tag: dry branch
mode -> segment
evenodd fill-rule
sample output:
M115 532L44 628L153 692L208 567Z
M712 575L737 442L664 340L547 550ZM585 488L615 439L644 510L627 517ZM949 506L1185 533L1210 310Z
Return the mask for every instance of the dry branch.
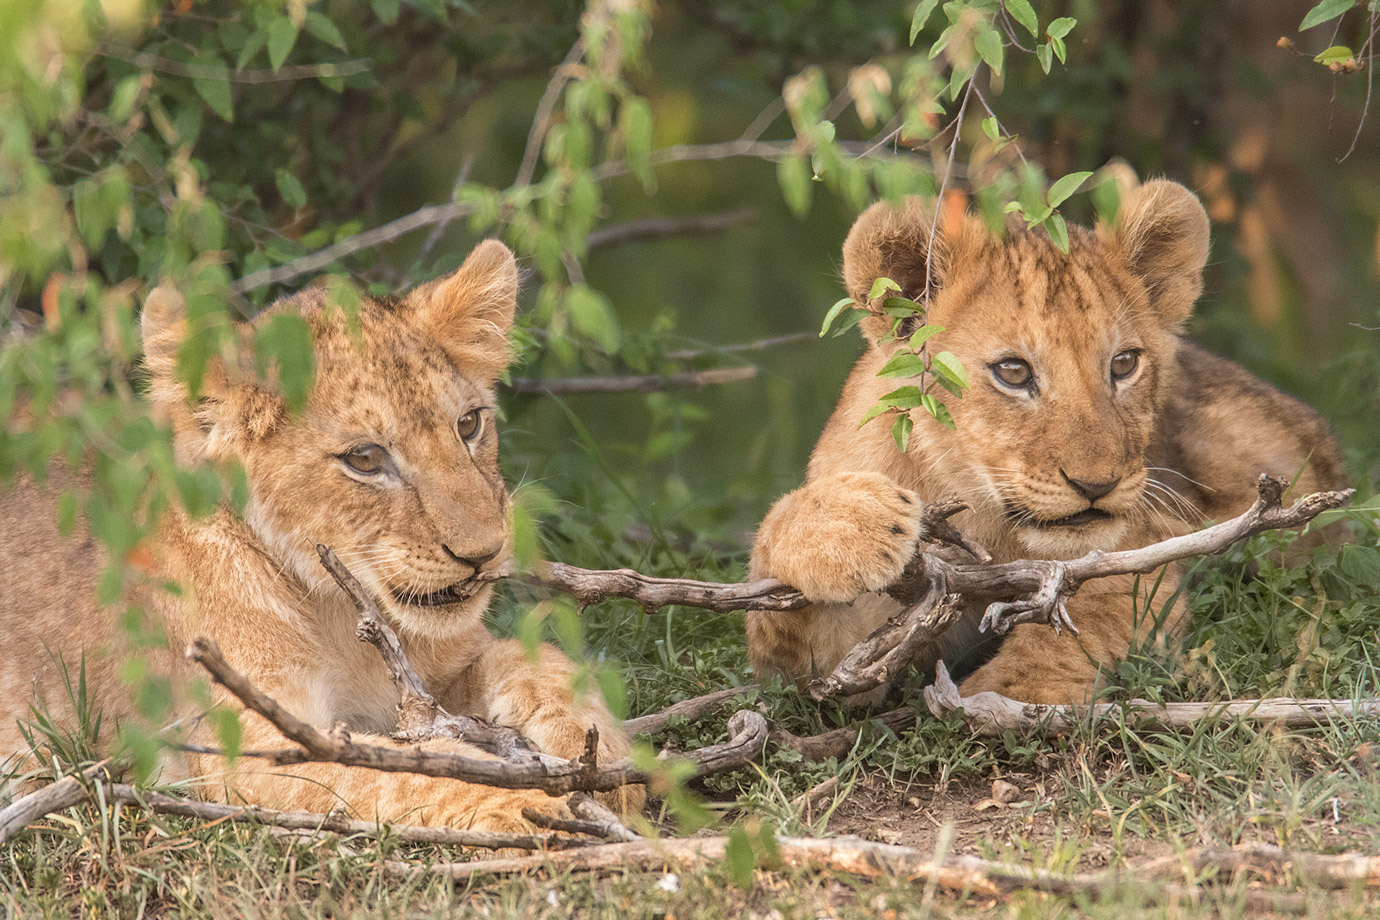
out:
M813 839L778 837L776 865L845 873L870 878L893 876L915 883L934 884L955 892L1002 898L1018 891L1041 891L1064 897L1092 896L1129 887L1146 900L1191 900L1200 896L1204 888L1195 884L1147 885L1136 867L1093 873L1062 875L1046 870L961 855L938 860L926 851L850 838ZM423 866L397 862L384 863L385 872L398 876L441 875L460 880L541 870L553 875L566 872L706 866L723 862L727 849L727 836L608 844L536 856ZM1380 858L1355 854L1332 856L1296 853L1256 844L1234 849L1205 848L1189 851L1176 861L1182 872L1201 876L1213 868L1226 874L1266 866L1282 874L1292 868L1316 886L1334 889L1380 886ZM1249 907L1296 911L1310 904L1305 894L1251 890L1240 893ZM1157 878L1175 874L1169 861L1155 860L1150 875Z
M613 598L631 599L637 602L648 612L670 605L688 606L724 613L740 610L794 610L807 606L808 602L799 591L775 579L764 579L745 583L729 584L701 582L688 579L654 578L628 569L612 570L590 570L555 562L542 563L534 573L516 576L530 584L559 591L573 596L582 608Z
M529 761L534 757L531 746L520 733L510 728L495 726L483 720L447 712L426 689L420 677L407 659L399 640L364 587L342 563L330 548L318 543L316 549L322 565L356 606L359 616L356 628L358 638L376 647L400 693L397 726L393 736L398 740L416 742L436 737L446 737L462 740L514 762Z
M1109 718L1159 728L1182 728L1204 721L1238 720L1290 728L1311 727L1336 721L1380 718L1380 699L1351 700L1275 698L1209 702L1156 703L1137 699L1123 704L1109 703L1086 705L1048 705L1020 702L988 690L963 698L942 663L938 664L934 683L923 691L930 712L939 718L960 710L967 725L977 735L1036 729L1049 736L1065 735L1098 720Z
M781 728L772 728L768 738L772 743L798 751L806 761L814 762L846 756L855 746L861 730L871 723L879 723L892 732L896 732L914 723L918 714L914 708L908 706L875 715L856 724L842 727L812 736L800 736Z
M312 762L328 762L392 772L407 772L511 789L539 789L554 797L576 791L611 791L625 785L646 783L649 775L626 758L604 767L586 760L568 761L536 753L536 761L517 763L463 756L450 752L425 750L415 747L391 747L353 742L341 726L325 733L288 712L227 664L212 641L200 637L187 648L186 656L202 665L215 680L240 700L248 709L263 716L299 748L265 751L244 751L242 755L264 759L279 766ZM756 756L766 743L768 728L761 714L744 710L729 718L729 742L675 755L691 762L699 775L736 768Z
M638 734L651 735L661 730L673 717L684 716L688 721L693 721L738 697L761 688L759 684L753 684L724 689L688 699L671 705L662 710L625 721L623 726L629 735Z
M575 820L549 815L532 808L522 808L522 816L533 825L567 833L580 834L620 842L636 841L644 838L626 827L613 812L586 793L572 793L566 805L574 816Z
M77 774L69 775L18 798L0 811L0 846L20 833L30 824L48 814L81 804L88 799L91 785L108 779L111 764L107 761L103 761Z

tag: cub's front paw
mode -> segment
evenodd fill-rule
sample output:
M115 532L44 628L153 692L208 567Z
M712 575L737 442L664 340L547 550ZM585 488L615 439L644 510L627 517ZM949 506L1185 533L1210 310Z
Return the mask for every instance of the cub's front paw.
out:
M813 481L780 499L762 522L753 550L752 567L753 577L775 577L797 588L813 602L846 603L869 591L882 591L896 581L914 555L920 535L920 505L916 495L880 474L854 471Z

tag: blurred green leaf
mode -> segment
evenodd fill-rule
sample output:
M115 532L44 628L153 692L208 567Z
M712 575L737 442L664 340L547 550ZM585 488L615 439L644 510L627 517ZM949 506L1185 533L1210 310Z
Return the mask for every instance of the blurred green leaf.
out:
M276 71L281 68L296 42L299 32L298 26L286 15L274 17L267 29L267 47L271 67Z
M1299 31L1303 31L1337 18L1355 6L1355 0L1322 0L1307 12L1299 27Z

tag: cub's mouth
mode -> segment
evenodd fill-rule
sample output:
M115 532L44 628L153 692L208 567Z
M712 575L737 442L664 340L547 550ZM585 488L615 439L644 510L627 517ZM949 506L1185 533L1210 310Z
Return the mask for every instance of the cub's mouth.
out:
M438 607L462 603L474 597L485 584L476 579L471 578L432 592L420 594L393 589L393 596L403 606Z
M1071 515L1055 519L1043 519L1036 517L1029 511L1009 504L1006 510L1007 517L1017 525L1041 529L1048 529L1078 527L1113 519L1113 515L1101 509L1090 507Z

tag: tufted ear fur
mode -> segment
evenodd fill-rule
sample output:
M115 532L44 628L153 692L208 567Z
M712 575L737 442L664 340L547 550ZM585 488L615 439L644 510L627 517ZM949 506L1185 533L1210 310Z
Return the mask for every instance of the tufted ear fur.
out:
M927 284L931 298L942 288L947 266L955 261L968 240L981 238L986 232L979 218L964 214L961 208L952 212L947 209L931 245L931 230L935 220L932 201L913 195L899 207L882 202L873 205L861 215L850 230L843 247L843 273L847 294L863 305L877 277L887 277L901 285L903 295L918 302L925 299ZM890 320L879 316L865 318L860 325L868 339L874 341L890 328Z
M178 354L190 331L183 297L174 289L161 285L148 295L141 318L145 368L149 378L149 393L156 418L172 426L179 460L188 463L234 455L247 444L268 435L287 412L282 397L254 381L252 374L237 366L232 377L222 356L212 357L207 363L195 402L190 399L187 383L178 375ZM247 357L248 352L247 329L233 330L235 345Z
M1183 186L1171 181L1158 180L1145 183L1123 199L1112 233L1130 268L1145 284L1153 308L1174 324L1185 322L1202 290L1202 273L1209 253L1209 222L1204 209L1195 195Z
M417 329L440 344L461 371L478 379L495 380L512 359L507 334L513 323L518 287L518 273L513 253L501 242L491 239L480 243L456 272L414 289L406 299Z

